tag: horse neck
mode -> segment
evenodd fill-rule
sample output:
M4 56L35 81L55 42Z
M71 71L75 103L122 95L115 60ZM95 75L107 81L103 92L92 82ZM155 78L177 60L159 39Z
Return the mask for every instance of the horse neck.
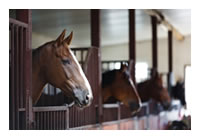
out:
M111 90L110 88L112 84L115 79L115 76L116 70L111 70L113 71L108 71L102 74L102 90L101 88L103 98L103 102L106 102L108 98L112 95Z
M110 88L106 87L101 89L102 93L102 94L103 100L102 98L103 103L105 103L111 95Z
M138 84L138 93L142 101L142 102L146 102L150 100L151 96L150 98L151 94L151 90L149 90L150 88L151 83L150 80L146 80L148 81L145 81L141 83Z
M43 70L41 65L40 62L41 55L40 54L41 49L38 49L34 50L32 58L32 94L33 104L35 104L41 95L42 93L42 91L47 82L45 81L44 76Z

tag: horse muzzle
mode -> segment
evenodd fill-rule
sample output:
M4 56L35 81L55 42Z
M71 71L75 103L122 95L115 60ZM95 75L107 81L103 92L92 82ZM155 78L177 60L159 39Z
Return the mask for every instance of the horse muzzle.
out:
M129 106L132 112L132 116L133 115L140 111L142 105L139 101L139 103L135 102L129 102Z
M170 109L171 105L171 103L164 101L166 102L163 102L161 103L164 109L165 110L166 110Z
M87 90L75 89L73 90L74 94L75 95L73 95L75 100L75 104L79 107L84 108L82 107L86 107L90 105L93 99L93 98L90 94L89 96L89 92Z

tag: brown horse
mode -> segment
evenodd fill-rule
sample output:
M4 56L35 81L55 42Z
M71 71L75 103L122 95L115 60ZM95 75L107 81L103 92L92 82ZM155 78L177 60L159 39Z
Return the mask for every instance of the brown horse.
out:
M33 51L32 62L32 96L33 104L37 104L36 103L40 97L43 89L46 84L49 83L55 87L56 87L62 90L64 94L65 95L72 98L75 102L77 106L82 107L88 106L90 105L93 98L93 97L90 85L78 62L76 58L70 49L69 46L71 42L73 35L73 31L67 38L63 38L65 37L65 31L66 33L65 29L58 38L54 41L49 42L36 49Z
M163 87L162 76L163 75L159 75L157 71L156 73L152 75L151 79L145 81L138 84L137 87L139 95L141 98L142 102L145 102L151 100L149 99L154 99L156 101L161 103L164 108L164 109L168 109L170 105L171 101L171 99L168 92L166 88Z
M141 101L136 89L131 78L128 66L124 64L121 64L121 68L118 70L106 71L108 72L103 73L102 80L102 87L103 103L104 103L108 102L110 98L114 98L116 100L124 103L125 105L126 106L130 108L132 112L132 114L134 114L140 110L141 105Z

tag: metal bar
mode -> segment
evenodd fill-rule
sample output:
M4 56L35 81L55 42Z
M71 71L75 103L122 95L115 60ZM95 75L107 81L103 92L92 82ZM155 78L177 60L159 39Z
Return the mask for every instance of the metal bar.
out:
M89 108L85 109L85 120L84 125L86 125L87 124L89 119L87 118L89 118L88 115L88 109Z
M70 123L70 127L69 125L70 128L73 127L73 108L72 106L69 110L69 115L70 115L69 119Z
M50 127L49 124L50 126L50 122L49 118L50 114L48 110L47 112L47 117L46 118L47 124L47 128L49 131Z
M53 117L52 119L52 113L53 112L49 111L49 130L52 130L52 126L53 120L52 121Z
M65 129L64 124L65 123L64 116L64 111L61 111L61 122L62 120L61 124L61 128L62 130Z
M53 119L51 110L49 113L49 129L52 130L52 126L53 120L51 119Z
M23 107L26 108L26 89L25 85L26 87L25 78L25 62L26 64L25 60L26 61L25 57L26 59L26 55L25 52L26 54L26 49L25 49L27 46L27 39L26 41L27 37L27 28L24 28L23 31L23 72L24 70L23 75ZM26 115L25 118L26 119ZM26 120L25 121L26 124Z
M19 90L18 95L18 112L20 107L21 109L21 90L23 89L21 85L22 85L21 82L23 78L21 78L21 76L23 73L21 70L21 66L23 70L23 65L21 61L22 60L23 62L23 59L21 59L21 56L23 52L23 48L21 52L21 42L24 40L21 40L21 28L19 25L18 30L18 34L17 32L18 38L18 53L19 51L18 56L18 86L19 84L18 88L18 92Z
M157 18L155 16L151 16L152 30L152 66L154 70L155 68L156 72L158 67L157 60Z
M44 112L44 117L43 115L44 120L43 118L44 124L44 129L45 131L47 127L47 123L46 112Z
M59 123L60 119L59 115L59 111L55 112L57 113L57 128L59 131Z
M70 120L72 123L72 127L76 126L75 125L74 121L75 122L74 109L74 108L73 106L71 110L72 116L70 116L71 119Z
M77 118L77 125L75 126L79 126L80 120L79 122L80 118L80 115L81 117L80 112L77 108L76 110Z
M34 113L36 114L36 128L37 130L40 129L39 122L40 124L40 120L39 113L38 112Z
M53 112L55 113L55 121L56 119L55 124L55 129L58 130L58 115L57 111Z
M56 126L54 125L56 125L55 120L55 112L56 111L52 112L52 121L53 125L52 123L53 127L53 129L54 131Z
M23 62L24 51L23 47L24 49L23 45L24 47L23 40L24 39L23 36L24 38L23 32L24 28L22 27L21 26L20 35L20 53L21 51L20 56L20 63L21 61L20 66L20 73L21 71L20 76L21 74L20 78L21 82L20 93L20 99L21 97L20 104L20 108L25 108L24 105L23 101L24 103L24 94L23 90L24 86L23 77L24 70L23 67L24 63Z
M64 110L63 113L63 128L65 131L66 127L66 125L65 127L66 123L65 112Z
M112 104L103 104L103 108L118 108L119 106L119 104L118 103L114 103ZM120 104L122 104L121 102Z
M42 121L43 123L42 116L42 112L38 112L39 116L39 130L42 130Z
M15 55L14 38L14 26L12 23L11 28L11 100L10 104L11 102L12 114L11 129L15 129L15 90L14 92L15 88L15 75L14 77L15 73L14 75L15 68L14 70L15 64L14 60L15 58L14 59Z
M75 116L74 123L75 123L74 126L77 126L77 110L75 106L74 109L74 118Z
M62 121L63 123L62 118L62 111L59 111L59 120L60 118L59 123L59 129L62 130Z
M135 78L135 70L136 54L136 37L135 32L136 34L135 27L135 9L129 9L129 60L133 60L133 63L131 69L132 69L131 72L131 76L134 83L136 83Z
M19 110L18 112L19 104L19 88L20 90L19 86L20 88L19 83L19 37L18 30L18 26L15 26L15 36L14 34L15 38L15 51L16 49L15 54L15 64L16 62L15 67L15 91L16 95L15 97L16 101L15 106L16 112L15 110L16 114L15 118L16 120L16 127L14 128L19 129Z
M57 116L58 122L58 129L60 129L60 111L57 111L57 114L58 118Z
M55 112L52 112L52 129L55 130Z
M146 128L148 131L149 127L149 116L150 114L149 105L146 105Z
M69 109L68 107L65 114L67 115L65 115L66 121L66 129L69 129Z
M42 114L42 123L41 121L42 125L42 129L44 130L45 124L45 120L44 116L45 112L41 112Z
M117 103L118 105L118 120L122 119L121 118L121 106L119 102Z
M77 126L77 111L75 106L74 109L74 126Z
M39 120L38 119L39 123L38 121L39 126L37 127L39 127L38 130L41 130L41 122L42 122L41 118L41 114L42 113L38 112L38 116Z
M84 110L82 110L79 115L79 125L83 125L83 120Z
M36 112L40 112L53 111L51 112L56 111L62 111L63 110L64 111L68 109L68 107L66 106L48 106L44 107L33 107L33 111Z

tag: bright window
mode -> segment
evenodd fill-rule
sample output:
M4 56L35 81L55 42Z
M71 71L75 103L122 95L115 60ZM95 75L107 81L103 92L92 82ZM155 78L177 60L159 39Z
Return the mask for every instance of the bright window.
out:
M192 87L191 89L192 83L191 85L192 81L191 79L192 79L191 75L192 76L191 70L191 66L187 66L185 69L185 97L187 105L187 109L186 113L187 111L186 115L190 115L191 105L191 99Z
M148 64L145 62L137 62L136 65L136 81L137 83L145 80L148 78Z

